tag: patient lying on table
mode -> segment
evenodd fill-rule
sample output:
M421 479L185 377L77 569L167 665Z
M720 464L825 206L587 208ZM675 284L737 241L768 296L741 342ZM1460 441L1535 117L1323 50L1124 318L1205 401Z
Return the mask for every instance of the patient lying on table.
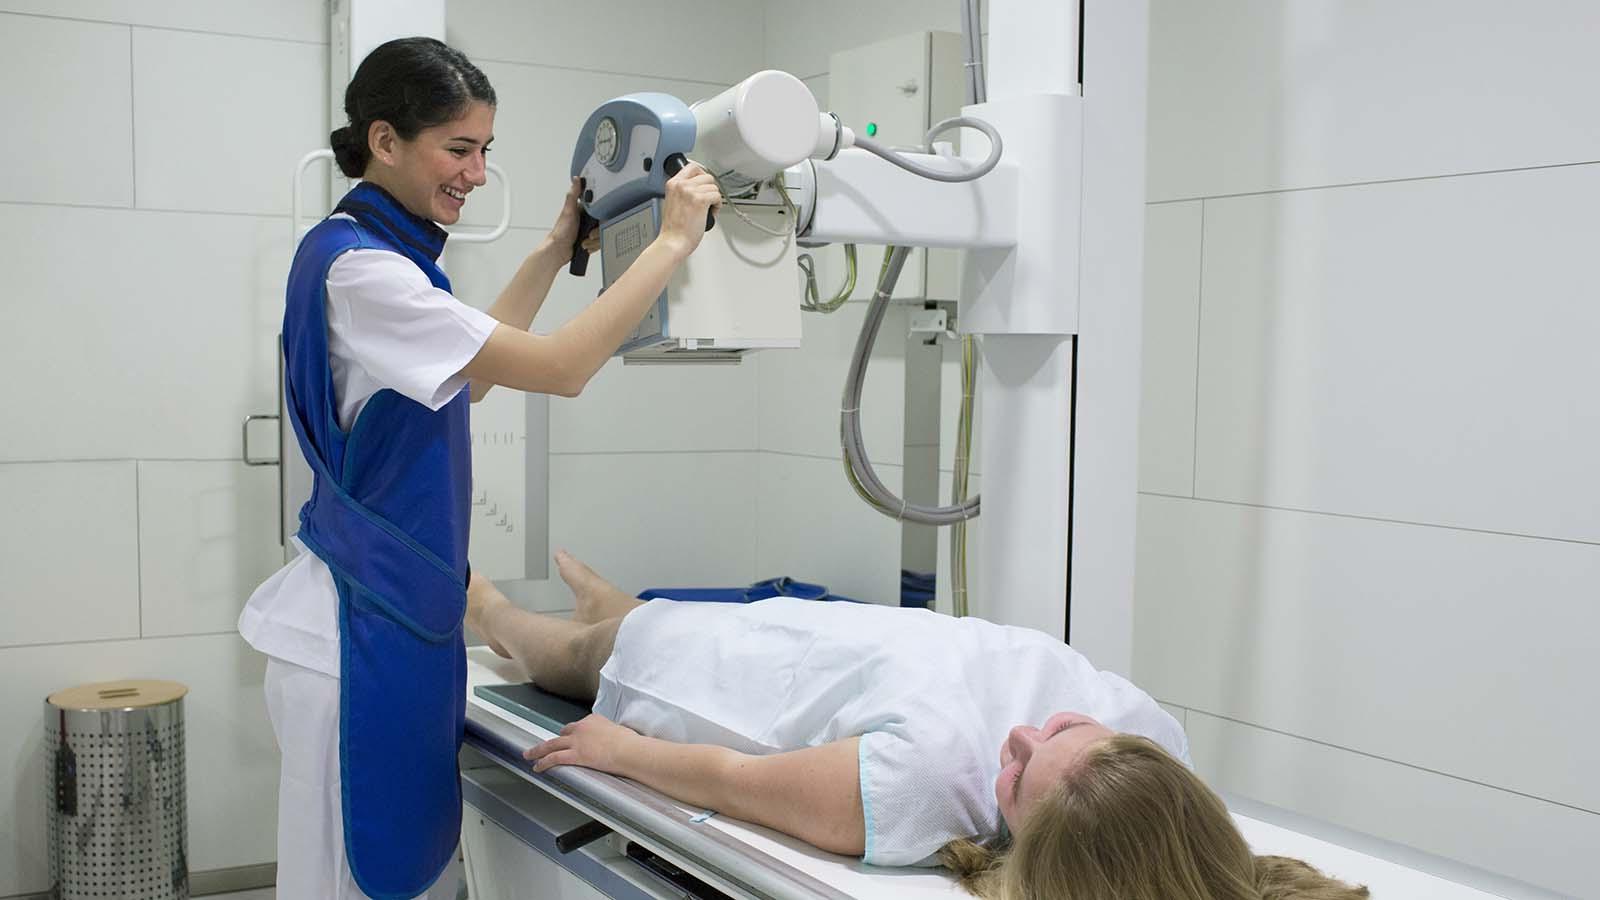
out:
M516 659L545 690L592 701L595 713L527 752L537 772L558 765L579 765L631 778L687 803L782 831L823 849L887 866L945 864L977 895L994 898L1141 898L1354 900L1368 892L1328 879L1300 861L1252 855L1221 802L1190 770L1184 731L1148 695L1113 673L1100 672L1072 648L1039 632L912 609L776 598L746 605L634 600L563 552L556 564L577 598L572 620L534 614L515 607L487 580L474 575L468 591L468 623L499 654Z

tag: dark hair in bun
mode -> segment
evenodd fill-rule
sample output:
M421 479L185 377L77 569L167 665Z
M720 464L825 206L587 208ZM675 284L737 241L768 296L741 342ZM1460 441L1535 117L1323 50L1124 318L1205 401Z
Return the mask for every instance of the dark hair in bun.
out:
M338 167L348 178L361 178L371 158L368 136L373 121L388 121L402 139L411 140L424 129L448 122L462 114L476 100L495 106L497 98L487 78L464 54L433 38L414 37L393 40L378 46L362 61L345 92L344 109L350 123L330 133L330 143Z

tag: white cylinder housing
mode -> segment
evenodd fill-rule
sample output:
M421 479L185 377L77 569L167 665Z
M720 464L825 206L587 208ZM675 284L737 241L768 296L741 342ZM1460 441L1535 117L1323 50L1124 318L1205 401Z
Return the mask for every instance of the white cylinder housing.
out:
M720 176L733 172L747 181L761 181L811 156L818 143L819 107L807 86L793 75L777 70L766 70L757 73L712 98L698 102L691 107L697 123L696 141L692 156Z

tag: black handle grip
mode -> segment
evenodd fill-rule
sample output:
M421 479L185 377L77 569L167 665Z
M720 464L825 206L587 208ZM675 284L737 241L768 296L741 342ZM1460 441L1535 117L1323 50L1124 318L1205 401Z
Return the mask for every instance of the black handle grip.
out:
M581 212L577 235L574 241L571 261L569 265L569 273L580 277L585 276L590 255L589 251L583 246L589 232L599 225L598 221L586 212Z
M663 171L669 179L676 176L689 162L683 153L672 153L663 161ZM715 213L713 209L707 208L705 231L709 232L715 226Z
M556 837L555 846L560 854L568 854L611 833L613 829L595 820L590 821Z

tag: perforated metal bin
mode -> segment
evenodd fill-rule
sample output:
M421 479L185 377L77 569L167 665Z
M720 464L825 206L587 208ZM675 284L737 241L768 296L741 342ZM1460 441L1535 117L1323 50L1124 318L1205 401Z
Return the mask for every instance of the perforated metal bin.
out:
M85 685L51 694L44 702L50 868L53 900L185 900L189 897L183 704L186 686L169 681L125 681Z

